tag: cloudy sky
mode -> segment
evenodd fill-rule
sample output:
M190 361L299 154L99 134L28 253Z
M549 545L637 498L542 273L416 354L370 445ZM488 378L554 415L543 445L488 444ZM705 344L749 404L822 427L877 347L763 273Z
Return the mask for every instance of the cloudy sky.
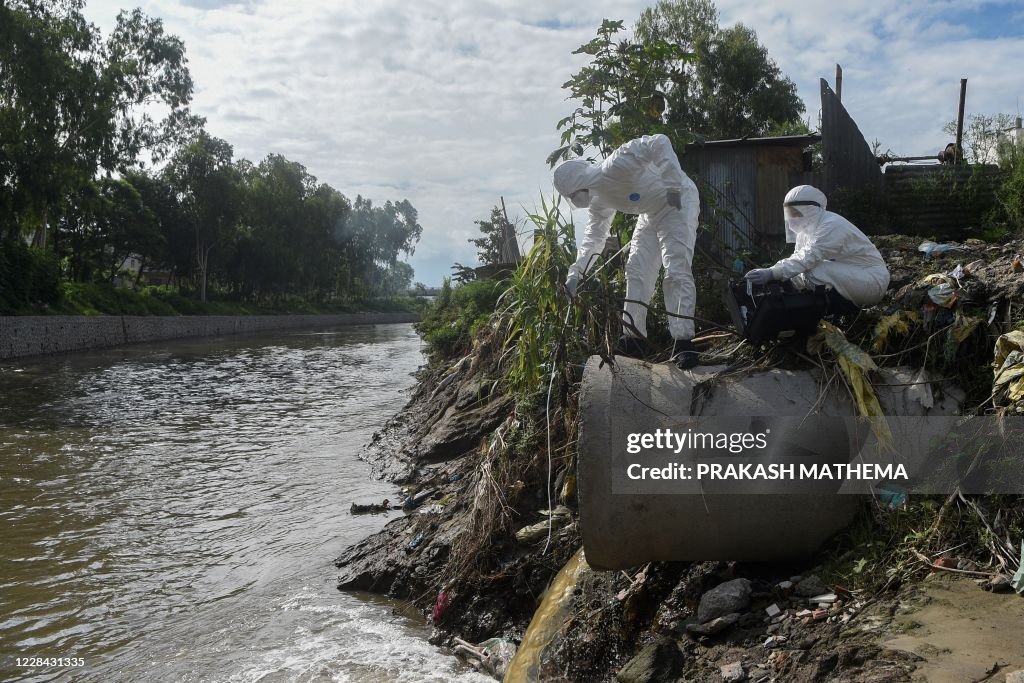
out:
M273 151L305 165L312 174L353 198L359 193L376 201L409 199L418 210L424 235L412 259L417 281L437 285L454 261L475 264L475 252L466 240L478 234L472 221L485 219L501 195L514 217L526 214L551 187L545 157L559 143L554 123L573 109L560 87L585 61L570 52L591 38L603 18L623 19L629 27L652 1L573 0L557 4L516 0L242 0L140 0L145 13L163 18L167 30L184 39L196 88L192 109L207 118L207 131L234 144L236 155L257 161ZM967 113L1021 113L1024 103L1024 5L1018 1L930 0L822 2L818 0L717 0L723 26L741 22L755 29L777 63L796 83L814 128L819 110L818 78L833 79L836 61L844 66L843 100L867 139L903 155L935 154L947 141L940 128L956 116L960 77L968 77ZM120 0L89 0L85 14L107 32L120 8L136 6Z

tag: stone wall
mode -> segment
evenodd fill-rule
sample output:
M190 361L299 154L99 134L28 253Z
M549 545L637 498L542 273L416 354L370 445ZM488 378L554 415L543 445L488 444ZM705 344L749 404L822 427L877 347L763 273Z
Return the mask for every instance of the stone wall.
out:
M209 316L0 316L0 360L27 356L110 347L124 344L194 337L217 336L299 328L325 328L348 325L404 323L419 321L419 315L408 313L355 313L326 315Z

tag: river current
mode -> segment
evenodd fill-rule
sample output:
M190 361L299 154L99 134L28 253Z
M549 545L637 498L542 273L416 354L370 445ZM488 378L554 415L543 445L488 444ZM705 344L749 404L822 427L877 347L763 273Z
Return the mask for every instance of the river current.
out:
M429 631L422 616L395 601L337 592L332 561L347 546L383 527L388 516L349 516L349 503L399 499L395 486L374 480L357 453L375 431L403 405L422 359L421 342L410 325L386 325L137 346L0 364L0 681L410 681L487 681L426 643Z

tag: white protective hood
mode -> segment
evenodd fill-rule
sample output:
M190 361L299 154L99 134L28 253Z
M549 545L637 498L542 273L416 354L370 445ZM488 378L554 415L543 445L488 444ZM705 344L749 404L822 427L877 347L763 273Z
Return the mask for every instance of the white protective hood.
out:
M557 192L567 199L574 193L583 189L590 189L601 171L598 165L581 159L572 159L563 163L556 168L553 175L553 183Z
M788 192L784 200L784 207L791 206L798 209L804 216L797 218L790 218L784 214L787 243L796 243L798 235L802 233L808 233L818 227L825 214L826 204L826 196L814 186L802 185L793 188Z

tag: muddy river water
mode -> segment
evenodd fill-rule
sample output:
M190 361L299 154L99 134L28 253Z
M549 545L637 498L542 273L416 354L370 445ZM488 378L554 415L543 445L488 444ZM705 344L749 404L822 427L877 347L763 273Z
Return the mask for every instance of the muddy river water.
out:
M398 497L394 486L374 480L356 454L373 432L401 407L422 359L421 342L408 324L140 346L0 364L0 681L487 681L427 644L424 618L394 602L336 591L332 561L345 547L385 525L386 516L349 516L349 503Z

